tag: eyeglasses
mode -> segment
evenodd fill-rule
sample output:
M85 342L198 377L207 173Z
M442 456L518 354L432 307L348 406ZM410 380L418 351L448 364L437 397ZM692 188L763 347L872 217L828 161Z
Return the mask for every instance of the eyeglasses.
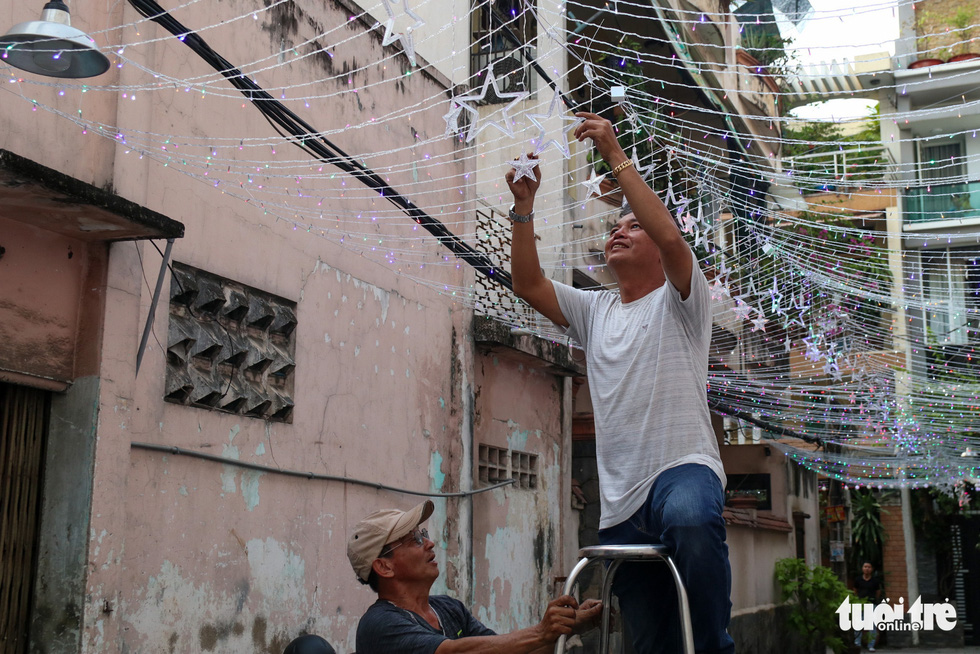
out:
M391 545L387 545L379 555L379 559L390 555L393 550L409 542L413 542L418 546L422 546L429 536L427 529L423 528L417 528L407 536L412 536L412 540L407 540L403 539L398 543Z

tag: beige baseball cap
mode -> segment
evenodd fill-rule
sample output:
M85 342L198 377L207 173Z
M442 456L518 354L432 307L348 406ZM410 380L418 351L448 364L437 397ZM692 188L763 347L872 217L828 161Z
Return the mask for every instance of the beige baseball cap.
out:
M385 545L400 540L409 534L429 518L435 508L432 500L427 500L407 511L388 509L377 511L367 516L356 524L348 541L347 554L354 571L360 579L367 581L371 571L374 560L378 558Z

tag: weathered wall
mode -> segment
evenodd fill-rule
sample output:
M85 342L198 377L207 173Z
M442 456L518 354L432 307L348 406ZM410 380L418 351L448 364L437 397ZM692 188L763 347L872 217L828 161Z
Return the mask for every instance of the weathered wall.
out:
M5 249L0 258L0 274L3 280L3 291L0 297L0 352L0 380L10 373L34 377L37 384L63 384L80 375L93 374L98 366L87 352L101 320L101 288L103 283L106 249L103 244L92 244L11 220L0 219L0 245ZM79 347L80 336L90 338ZM89 313L88 308L96 308L95 316ZM30 380L10 379L21 384Z
M307 156L280 141L260 115L229 90L226 98L167 88L120 102L113 93L83 95L85 119L132 126L132 133L114 141L5 96L0 105L9 121L0 145L183 222L187 232L174 248L173 259L297 303L295 406L292 424L268 422L163 402L168 325L167 292L157 310L142 368L136 375L135 356L161 259L149 244L128 242L110 245L105 289L105 331L87 336L101 354L82 421L74 426L78 486L72 517L49 508L47 534L73 530L67 547L45 549L50 610L36 625L35 651L276 652L302 630L323 634L343 653L353 651L357 619L374 597L356 581L344 554L348 529L365 513L384 506L410 507L419 498L337 482L310 481L130 448L133 441L180 447L266 465L363 479L418 491L451 491L471 485L473 398L480 396L479 435L541 455L537 491L506 490L473 500L440 500L429 524L445 575L437 587L476 601L475 612L497 629L525 626L538 617L559 568L559 536L566 504L560 463L562 380L527 369L483 361L475 371L469 309L400 273L401 261L383 265L291 224L141 153L140 132L198 134L206 149L246 137L266 136L291 158ZM440 80L424 74L406 76L407 62L339 6L282 4L271 16L207 31L208 42L231 61L246 62L278 54L330 26L342 25L350 40L330 56L307 57L257 80L270 88L310 81L336 93L324 106L293 107L322 129L350 128L331 137L349 153L393 151L383 164L392 187L407 188L419 173L412 163L428 156L441 163L424 189L433 207L468 199L459 192L462 164L455 161L453 139L417 145L444 131L443 108L430 99L446 92ZM346 198L321 209L332 230L385 238L414 236L412 222L376 224L367 218L378 197L348 178ZM179 42L167 37L128 50L127 58L182 76L214 74ZM247 2L233 2L186 7L178 18L191 26L208 26L249 11ZM127 24L138 18L124 2L109 17L96 8L73 17L80 28ZM435 287L461 288L472 281L472 271L451 265L430 267L424 277ZM433 108L401 124L372 125L366 118L424 101ZM136 66L125 64L100 82L139 86L147 81ZM42 101L68 113L77 111L78 99L41 88ZM443 250L430 240L414 250L414 264L442 263ZM274 148L265 143L242 157L275 159ZM80 604L52 599L59 581ZM469 215L448 220L449 229L462 234ZM0 18L9 24L29 18L6 8ZM157 27L143 23L141 39L163 37ZM485 585L471 593L473 573ZM70 491L63 483L50 497ZM374 85L395 76L398 83Z
M564 385L559 377L540 370L532 361L487 354L475 359L474 449L483 444L507 450L536 454L538 458L536 488L529 489L512 486L476 497L473 501L473 530L474 600L477 618L506 630L526 627L539 618L553 591L554 577L566 574L562 553L563 509L569 502L563 490L561 415L554 410L561 406Z
M754 444L724 446L720 449L727 474L750 473L765 473L770 475L772 509L768 511L730 509L726 510L730 555L733 574L733 613L751 612L781 602L774 578L775 562L779 559L796 556L797 547L793 513L799 512L810 516L804 519L804 550L807 562L812 565L818 563L819 543L819 511L814 474L791 463L774 445Z

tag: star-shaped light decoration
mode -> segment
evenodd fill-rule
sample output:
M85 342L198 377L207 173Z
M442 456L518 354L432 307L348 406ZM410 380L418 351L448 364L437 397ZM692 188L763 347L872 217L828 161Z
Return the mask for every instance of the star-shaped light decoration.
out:
M508 163L515 171L514 180L515 182L524 177L536 181L536 176L533 171L535 167L539 165L540 159L533 159L529 158L526 152L522 152L518 159Z
M548 114L527 114L527 118L539 131L537 138L532 141L536 143L533 154L540 154L553 144L561 153L565 159L569 159L571 155L567 135L585 120L568 115L561 100L561 94L556 91L549 106ZM542 122L555 117L560 118L563 123L570 123L561 127L556 138L546 139L547 129Z
M774 275L772 287L769 292L771 299L771 311L776 315L782 315L781 303L782 295L778 288L775 276Z
M633 167L644 181L646 181L648 177L654 169L657 163L651 159L651 163L644 167L642 167L636 147L633 147L631 159L633 162Z
M768 321L762 313L759 313L757 317L751 320L753 326L752 331L761 331L765 332L765 326Z
M510 111L519 103L531 95L528 91L505 93L499 90L498 80L493 71L496 61L490 63L484 71L484 82L479 92L457 97L452 100L474 117L466 136L466 142L471 142L484 130L489 127L493 127L505 135L513 137L514 133ZM503 121L480 119L478 110L470 104L478 102L486 98L487 94L491 89L498 99L512 99L501 111Z
M586 188L586 199L590 198L594 195L601 197L603 193L599 187L601 183L605 178L605 174L597 176L594 168L593 167L589 179L582 183Z
M421 17L413 12L408 5L408 0L402 0L402 9L404 14L416 22L407 27L403 33L393 31L396 17L392 5L396 3L392 0L383 0L384 9L388 15L388 19L385 23L385 32L382 41L383 47L400 40L402 47L412 66L416 66L413 32L425 24Z
M721 300L726 296L731 297L731 291L722 280L719 274L712 281L710 285L710 292L713 300Z
M446 123L446 128L444 136L448 137L459 132L459 117L465 107L452 100L450 111L442 117Z
M684 212L680 217L681 227L681 231L686 234L690 234L692 230L696 228L696 220L694 216L689 212Z
M804 357L810 361L816 363L823 357L823 353L820 350L816 342L816 337L808 337L803 339L803 341L806 346L806 350Z
M753 310L751 306L739 297L740 298L735 298L736 305L731 309L739 319L748 320Z

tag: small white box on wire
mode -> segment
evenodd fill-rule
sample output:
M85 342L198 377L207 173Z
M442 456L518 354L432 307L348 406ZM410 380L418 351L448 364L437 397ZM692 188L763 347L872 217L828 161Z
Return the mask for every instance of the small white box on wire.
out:
M626 86L611 86L610 89L610 96L612 101L618 103L623 102L626 98Z

